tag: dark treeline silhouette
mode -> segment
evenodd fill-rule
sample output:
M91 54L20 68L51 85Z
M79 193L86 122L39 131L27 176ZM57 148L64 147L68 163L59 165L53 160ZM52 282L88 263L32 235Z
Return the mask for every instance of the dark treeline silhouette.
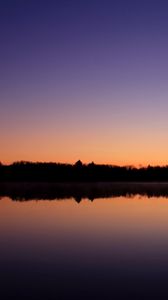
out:
M40 163L26 162L22 161L20 162L16 162L10 165L6 165L0 164L0 182L119 182L158 182L168 182L168 166L164 166L162 167L158 166L152 167L152 166L137 168L131 166L127 166L123 167L110 165L100 165L92 163L84 164L80 161L76 162L74 165L70 164L52 163Z
M16 182L6 183L0 182L0 198L5 196L9 197L13 200L17 201L40 200L53 200L70 199L74 198L78 203L83 199L88 199L92 201L99 198L127 197L132 197L136 195L142 196L153 197L163 197L168 198L168 183L123 183L108 183L94 183L96 182L88 183L25 183L20 184Z

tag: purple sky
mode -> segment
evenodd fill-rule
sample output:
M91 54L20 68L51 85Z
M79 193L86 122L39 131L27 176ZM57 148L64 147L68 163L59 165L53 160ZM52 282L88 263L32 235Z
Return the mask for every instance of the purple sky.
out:
M85 162L90 161L121 164L167 164L168 142L167 136L168 126L167 116L168 106L168 90L167 86L168 72L168 1L124 1L91 1L36 1L2 0L0 6L0 135L1 140L0 159L3 163L21 159L30 160L46 160L74 162L79 158Z

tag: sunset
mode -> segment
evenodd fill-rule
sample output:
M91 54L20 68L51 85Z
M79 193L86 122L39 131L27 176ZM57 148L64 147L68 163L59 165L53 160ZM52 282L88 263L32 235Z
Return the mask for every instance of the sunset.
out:
M1 141L0 158L3 163L10 163L20 160L64 162L74 163L78 158L86 163L90 162L126 165L167 165L168 143L166 139L168 124L167 119L168 101L167 83L168 69L167 54L168 50L167 29L168 24L167 11L168 7L165 1L110 1L2 1L0 13L1 35L1 53L0 60L1 70L0 97L1 101L0 118L0 133Z
M35 300L161 300L168 299L167 285L168 267L168 115L168 1L158 0L0 0L0 7L0 256L0 300Z

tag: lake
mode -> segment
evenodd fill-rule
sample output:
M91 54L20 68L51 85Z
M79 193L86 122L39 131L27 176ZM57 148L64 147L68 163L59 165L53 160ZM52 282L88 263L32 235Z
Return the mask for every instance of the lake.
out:
M165 195L165 185L163 197L159 191L159 196L138 193L119 195L113 194L106 197L94 197L90 200L84 197L77 198L69 197L62 197L50 200L45 197L41 201L39 198L11 197L3 195L0 199L0 278L1 286L0 291L1 299L136 299L168 299L167 287L168 275L168 199Z

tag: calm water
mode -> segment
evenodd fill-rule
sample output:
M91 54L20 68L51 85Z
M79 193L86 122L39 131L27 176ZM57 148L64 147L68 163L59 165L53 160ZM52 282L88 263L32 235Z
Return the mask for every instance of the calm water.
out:
M95 199L93 202L85 198L78 204L74 199L48 200L15 201L3 196L0 201L0 278L1 286L0 291L1 299L134 299L168 299L168 198L160 197L135 196L131 197L116 197Z

